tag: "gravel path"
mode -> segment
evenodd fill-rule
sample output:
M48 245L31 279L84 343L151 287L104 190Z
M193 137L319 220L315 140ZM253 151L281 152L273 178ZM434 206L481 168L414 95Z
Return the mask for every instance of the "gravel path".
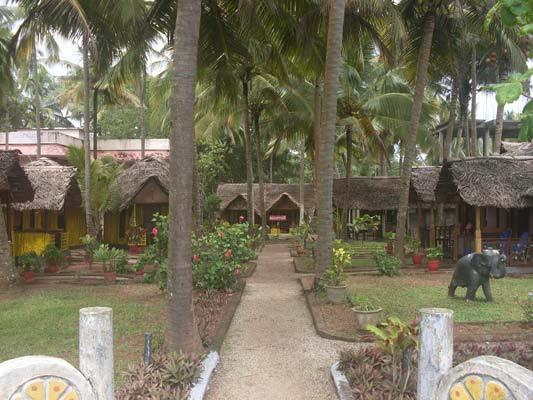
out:
M271 400L292 399L336 399L334 387L329 374L329 368L337 357L338 349L345 348L350 344L323 339L316 335L297 277L293 270L287 244L270 244L265 246L258 259L258 265L253 277L248 280L242 300L237 310L221 351L221 362L215 374L207 396L209 400L267 399Z

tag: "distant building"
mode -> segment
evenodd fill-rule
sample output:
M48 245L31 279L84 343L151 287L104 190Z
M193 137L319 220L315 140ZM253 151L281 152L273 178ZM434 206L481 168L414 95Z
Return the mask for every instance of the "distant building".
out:
M56 128L52 129L41 129L41 156L63 161L66 157L68 146L72 146L83 147L83 130L74 128ZM0 132L0 149L5 150L19 150L22 154L32 159L36 158L37 152L37 137L35 129L20 129L9 132ZM111 155L120 160L132 160L141 158L141 139L116 139L98 138L98 156ZM150 138L145 141L145 156L167 157L169 153L169 140L165 138L159 139ZM91 150L93 149L91 140Z

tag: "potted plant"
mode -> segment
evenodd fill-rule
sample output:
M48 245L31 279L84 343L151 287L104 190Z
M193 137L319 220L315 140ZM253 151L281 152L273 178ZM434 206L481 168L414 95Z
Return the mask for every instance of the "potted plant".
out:
M387 254L392 255L394 250L394 244L393 244L395 240L395 233L393 232L386 232L385 231L384 236L387 240L387 243L385 247Z
M441 260L443 257L443 251L441 247L434 247L432 248L428 248L425 250L425 254L428 261L427 260L428 270L431 272L435 272L439 270L441 262Z
M417 266L421 265L424 258L424 253L421 248L421 244L420 241L412 237L407 237L406 239L405 250L407 254L411 254L412 259L415 266Z
M47 264L45 271L47 273L57 273L59 265L62 263L64 256L63 252L59 249L53 244L48 244L45 248L42 253L42 257L43 257Z
M351 263L352 254L344 248L338 248L333 250L333 265L325 270L322 278L326 289L328 300L329 302L337 304L341 303L345 299L347 285L346 284L346 276L344 272L344 268Z
M18 263L21 270L21 275L25 283L33 283L35 279L35 273L40 272L42 265L42 259L36 252L32 251L33 252L24 253L18 257Z
M99 245L98 241L93 236L89 235L84 235L86 236L81 237L81 242L84 247L85 253L85 260L89 266L89 269L92 269L92 266L94 258L94 253L98 247Z
M143 227L137 226L131 226L126 233L127 240L130 253L135 254L141 252L144 243L146 231Z
M355 314L357 324L360 329L366 329L366 325L375 325L380 322L381 316L382 308L376 306L372 302L368 297L359 295L353 295L349 297L349 301L352 307L352 310Z
M107 244L101 244L97 249L94 254L94 259L97 261L102 263L102 266L104 278L104 282L107 284L111 284L115 283L116 279L116 272L113 265L111 264L112 256L111 250Z

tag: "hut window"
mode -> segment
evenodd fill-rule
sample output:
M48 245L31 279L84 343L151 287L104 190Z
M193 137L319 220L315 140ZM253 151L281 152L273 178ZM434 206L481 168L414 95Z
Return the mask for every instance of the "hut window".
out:
M66 230L66 224L65 211L58 213L57 218L57 228L60 230Z

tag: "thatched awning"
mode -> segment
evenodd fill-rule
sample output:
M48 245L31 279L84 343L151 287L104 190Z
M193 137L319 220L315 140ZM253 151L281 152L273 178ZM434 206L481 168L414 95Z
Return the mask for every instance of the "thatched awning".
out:
M299 194L299 184L291 184L265 183L265 207L267 211L275 208L278 203L282 201L292 203L296 209L300 207ZM221 199L220 210L233 209L237 209L245 211L247 206L247 185L242 183L236 184L220 184L217 189L217 196ZM315 193L313 184L304 184L304 204L305 212L309 214L313 214L315 207ZM254 183L253 188L254 199L259 199L259 185ZM254 201L255 211L259 214L259 206L258 201Z
M168 194L169 188L169 164L167 160L159 157L146 157L133 163L121 172L110 189L119 197L118 208L120 212L135 203L135 198L149 182L154 181L164 193Z
M66 205L73 207L80 207L82 203L81 193L76 178L76 168L69 166L63 166L52 160L46 158L42 158L24 166L24 169L30 181L35 194L32 201L14 203L12 208L19 211L30 210L39 210L62 211Z
M472 158L463 160L451 161L444 166L438 183L436 193L439 201L449 201L456 202L460 199L471 206L505 208L520 208L533 207L533 200L531 189L533 185L533 157L518 157L514 158L501 156L497 157Z
M31 184L24 170L19 163L19 156L20 152L17 150L9 150L7 151L0 151L0 193L5 193L5 195L9 196L10 201L17 202L31 201L34 195Z
M411 182L411 186L417 194L419 202L428 203L435 202L435 191L439 178L441 170L441 166L427 166L425 167L415 167L412 169Z
M514 157L519 156L533 156L533 142L512 142L502 141L502 153L506 156L510 156Z

